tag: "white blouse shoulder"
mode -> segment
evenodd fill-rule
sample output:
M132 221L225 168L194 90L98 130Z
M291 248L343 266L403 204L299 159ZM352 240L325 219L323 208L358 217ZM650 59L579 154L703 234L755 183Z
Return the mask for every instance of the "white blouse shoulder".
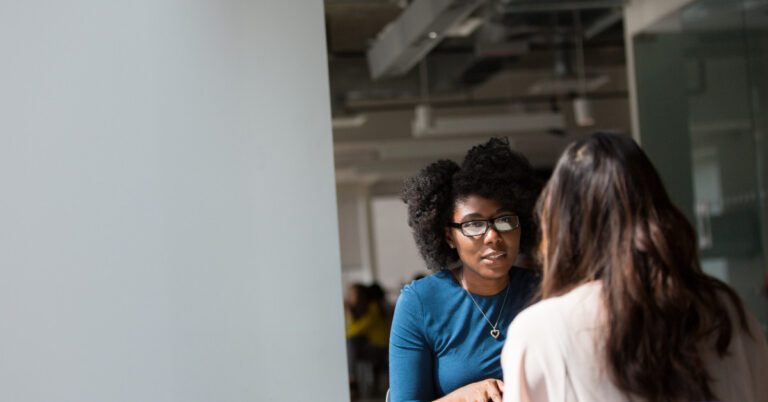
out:
M501 359L504 376L504 402L603 402L637 401L623 394L611 381L604 366L601 348L603 315L600 283L594 282L580 286L564 295L539 302L520 313L509 327ZM713 355L705 357L709 372L713 376L715 392L723 401L768 402L768 349L763 332L750 314L749 318L752 337L742 331L736 332L726 357L721 359Z

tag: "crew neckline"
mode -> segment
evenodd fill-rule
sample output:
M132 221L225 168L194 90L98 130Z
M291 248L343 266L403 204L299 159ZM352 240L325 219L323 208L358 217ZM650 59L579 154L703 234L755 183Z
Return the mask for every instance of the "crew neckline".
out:
M508 280L507 285L495 294L491 295L480 295L465 289L452 273L452 270L445 270L440 273L445 273L452 284L463 292L465 291L472 295L473 297L485 299L491 299L499 297L501 295L503 295L511 283L512 277L511 273L513 269L517 269L517 267L513 265L508 273Z

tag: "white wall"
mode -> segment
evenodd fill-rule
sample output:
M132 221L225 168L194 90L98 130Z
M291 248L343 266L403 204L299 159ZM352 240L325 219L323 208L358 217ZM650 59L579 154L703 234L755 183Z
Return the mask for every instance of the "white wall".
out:
M416 247L411 230L407 223L407 206L397 197L377 197L372 199L372 223L374 235L374 246L376 250L376 262L378 279L383 286L390 291L392 296L397 296L402 285L410 282L417 273L428 274L425 264Z
M375 253L372 247L371 240L370 215L370 204L369 185L364 183L343 183L337 185L337 210L339 227L342 274L342 281L345 287L352 283L370 283L374 280L375 272L373 257Z
M347 401L339 264L322 2L261 0L5 1L0 1L0 338L0 400L17 402L86 401Z
M416 246L411 231L407 223L407 207L398 196L371 196L367 184L346 184L337 185L338 209L343 282L345 286L355 282L369 284L375 281L384 287L392 302L397 297L402 286L411 281L416 273L429 274Z

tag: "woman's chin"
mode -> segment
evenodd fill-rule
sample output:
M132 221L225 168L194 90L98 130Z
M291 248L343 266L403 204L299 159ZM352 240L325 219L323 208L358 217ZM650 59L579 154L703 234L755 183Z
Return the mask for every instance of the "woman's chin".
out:
M512 267L513 261L506 259L501 260L482 260L480 264L481 270L485 277L489 279L495 279L504 278L508 273Z

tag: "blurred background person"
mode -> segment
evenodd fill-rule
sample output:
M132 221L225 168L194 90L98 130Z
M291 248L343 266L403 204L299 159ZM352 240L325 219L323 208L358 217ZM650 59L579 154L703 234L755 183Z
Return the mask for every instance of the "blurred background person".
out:
M367 286L357 283L348 287L344 298L345 306L348 365L351 391L362 396L369 396L375 392L380 384L379 378L381 373L385 373L387 368L387 355L389 336L389 309L384 298L384 292L378 284Z

